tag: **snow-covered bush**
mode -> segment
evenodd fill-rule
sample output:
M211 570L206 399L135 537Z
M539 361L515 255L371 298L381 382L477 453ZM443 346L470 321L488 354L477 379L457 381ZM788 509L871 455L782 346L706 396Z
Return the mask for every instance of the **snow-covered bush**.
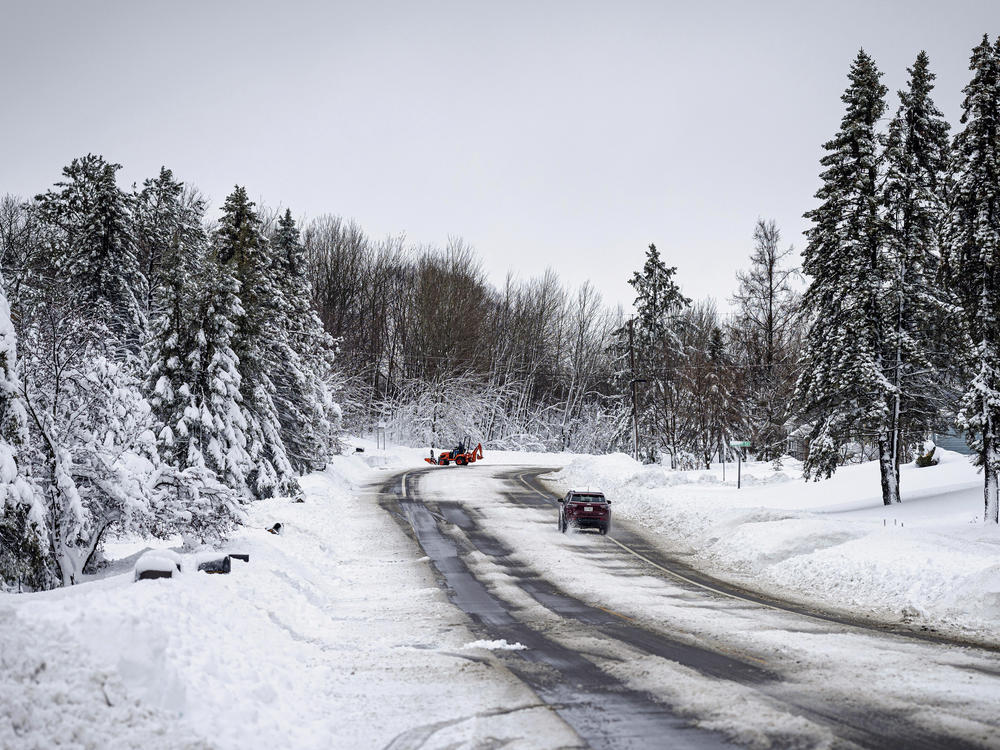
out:
M25 358L22 396L31 423L33 468L43 487L41 497L51 554L64 584L76 581L110 527L139 532L149 528L149 480L156 461L149 406L141 394L139 383L126 367L103 356L98 335L80 324L71 307L54 301L40 319L33 321L29 336L35 345Z

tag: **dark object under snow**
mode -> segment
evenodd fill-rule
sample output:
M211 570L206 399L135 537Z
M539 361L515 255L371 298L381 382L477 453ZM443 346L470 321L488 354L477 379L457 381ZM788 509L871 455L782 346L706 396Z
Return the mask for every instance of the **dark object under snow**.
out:
M364 453L365 451L366 450L362 447L356 447L355 450L356 453Z
M233 559L248 563L251 556L247 553L230 553L229 557Z
M181 571L181 558L177 553L167 550L155 550L144 553L135 564L134 581L170 578Z
M146 570L141 572L137 572L135 576L135 581L156 579L163 578L172 578L173 574L173 571L159 570Z
M278 522L271 527L266 530L270 533L277 535L281 535L283 528L282 523Z
M922 468L936 465L940 462L934 455L936 450L936 446L930 449L926 454L918 455L915 461L916 466Z
M231 561L229 555L214 557L204 558L198 562L197 571L213 574L227 574L231 572Z
M476 448L470 451L466 450L464 445L460 443L453 451L442 451L436 460L432 448L430 457L424 459L428 464L435 465L446 466L453 462L457 465L462 466L470 464L483 458L483 451L481 443L477 444Z

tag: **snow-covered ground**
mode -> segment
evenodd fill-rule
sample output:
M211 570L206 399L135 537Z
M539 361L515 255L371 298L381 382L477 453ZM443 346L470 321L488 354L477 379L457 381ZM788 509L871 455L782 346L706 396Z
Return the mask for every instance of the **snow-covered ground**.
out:
M426 562L415 558L413 543L371 497L355 489L355 483L389 476L377 468L421 464L422 452L399 450L386 455L370 451L334 459L327 471L304 478L305 504L274 499L249 506L252 522L226 548L251 555L249 564L234 561L231 575L194 573L194 555L182 555L185 570L178 578L133 582L132 568L67 589L24 595L0 595L0 748L67 748L379 748L405 733L398 746L467 747L474 738L491 737L506 747L548 747L574 744L576 735L495 659L492 653L519 645L478 641L437 585ZM109 545L108 556L131 555L146 544L135 540ZM280 537L264 531L277 520L284 525Z
M696 568L765 592L890 621L905 620L995 642L1000 615L1000 528L983 523L982 477L964 456L939 449L940 464L920 469L911 463L901 468L902 503L889 507L882 506L877 463L841 467L831 480L804 483L799 464L789 459L779 472L768 464L752 463L743 465L743 488L735 488L735 466L729 464L725 483L719 466L710 471L676 472L657 466L642 466L623 454L577 458L555 476L559 486L600 488L612 499L615 516L632 520L659 534L671 548L692 555Z
M523 645L475 636L436 584L427 561L415 559L413 542L361 486L389 478L399 469L423 467L424 449L377 449L372 442L356 440L326 471L305 478L306 503L275 500L250 505L251 521L226 547L251 556L226 577L193 573L195 555L182 555L184 573L171 580L132 582L132 564L148 540L120 540L108 545L107 557L122 560L86 583L56 592L0 596L0 748L255 748L470 747L489 739L507 747L572 746L576 736L504 667L497 654L518 653ZM843 467L831 481L805 484L791 462L780 473L761 463L744 466L744 488L736 490L733 471L672 472L618 455L605 457L489 452L483 465L430 472L421 482L442 497L460 498L513 550L515 558L579 598L600 603L652 627L664 622L694 642L730 641L740 651L791 676L792 684L848 704L862 683L889 701L934 706L917 723L933 729L948 721L968 721L974 737L986 726L998 689L976 653L940 651L928 664L926 646L800 623L793 616L774 612L765 623L758 612L725 602L689 607L682 587L628 568L629 563L595 550L597 536L557 534L553 510L517 507L498 495L488 467L503 464L556 467L555 484L606 491L617 518L630 518L708 571L757 589L897 621L904 618L992 640L1000 612L1000 531L981 522L981 478L963 457L945 452L936 468L903 467L903 504L882 508L875 465ZM679 665L624 649L607 655L606 669L631 687L652 690L701 723L752 743L756 733L779 724L791 735L820 738L823 732L775 709L770 698L736 686L725 689ZM475 572L561 637L557 620L507 580L505 571L476 552L467 561ZM589 636L577 628L566 632L566 644L578 647ZM938 699L943 684L954 700L954 711ZM280 537L264 531L277 520L285 526Z

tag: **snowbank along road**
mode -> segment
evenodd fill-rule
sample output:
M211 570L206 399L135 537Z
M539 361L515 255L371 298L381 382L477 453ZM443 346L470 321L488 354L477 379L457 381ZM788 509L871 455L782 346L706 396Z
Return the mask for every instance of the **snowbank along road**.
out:
M995 708L1000 697L1000 657L992 650L936 641L934 637L855 623L719 585L673 558L637 529L617 519L608 538L594 532L558 533L555 493L540 480L547 468L477 466L464 469L426 468L397 475L378 488L380 502L417 541L431 561L453 604L465 612L482 638L512 646L498 653L502 662L575 731L581 746L597 748L827 747L926 748L1000 747L1000 721ZM390 748L419 747L433 739L433 726L399 735Z

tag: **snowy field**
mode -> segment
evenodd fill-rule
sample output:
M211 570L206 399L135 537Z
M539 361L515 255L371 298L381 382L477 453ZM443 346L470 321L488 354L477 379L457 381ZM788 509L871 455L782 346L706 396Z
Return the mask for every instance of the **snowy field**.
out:
M889 507L882 506L877 463L841 467L831 480L805 483L798 463L789 459L777 473L769 464L743 464L743 488L735 488L735 465L728 465L726 481L722 482L720 465L709 471L674 472L658 466L641 466L625 455L578 457L555 476L558 486L602 489L613 501L614 513L658 533L670 548L689 555L695 567L742 585L779 596L891 622L906 621L996 643L1000 609L1000 529L983 523L982 476L965 456L939 449L940 464L920 469L911 463L901 468L902 503Z
M130 562L144 545L133 540L109 546L108 555L132 555L116 574L62 590L26 595L0 595L0 748L13 750L53 748L375 748L388 746L400 734L398 747L418 746L421 736L437 747L461 745L473 737L494 737L507 747L548 747L574 744L575 735L492 657L509 644L477 642L435 582L425 561L414 559L414 547L389 514L351 484L382 477L378 464L417 465L423 453L403 450L386 457L371 453L334 459L329 471L304 478L305 504L273 499L251 505L252 523L227 545L229 551L250 553L250 564L233 561L233 574L212 576L186 571L178 579L133 582ZM263 530L278 520L285 526L280 537Z

